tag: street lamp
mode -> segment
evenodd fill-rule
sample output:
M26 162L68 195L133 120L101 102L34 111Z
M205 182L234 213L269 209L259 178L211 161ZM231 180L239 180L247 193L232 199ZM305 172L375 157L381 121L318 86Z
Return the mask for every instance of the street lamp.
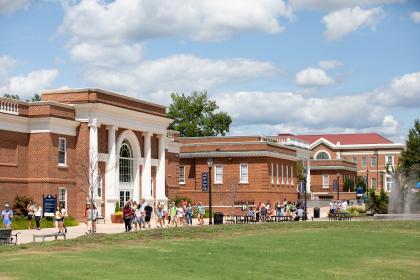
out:
M339 182L340 173L337 173L337 202L339 199L339 191L340 187Z
M368 197L368 191L369 187L368 189L369 183L369 171L367 168L366 173L366 197Z
M209 173L208 177L209 183L209 225L211 225L213 224L212 217L212 200L211 189L212 173L211 174L212 165L213 163L211 158L209 158L207 162L208 163Z

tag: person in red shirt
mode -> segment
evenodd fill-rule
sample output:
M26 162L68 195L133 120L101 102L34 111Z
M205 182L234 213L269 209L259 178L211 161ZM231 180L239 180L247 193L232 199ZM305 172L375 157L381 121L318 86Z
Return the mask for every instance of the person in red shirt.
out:
M128 204L130 203L126 203L123 209L123 215L125 226L125 231L127 232L131 231L132 219L134 215L134 211L130 205Z

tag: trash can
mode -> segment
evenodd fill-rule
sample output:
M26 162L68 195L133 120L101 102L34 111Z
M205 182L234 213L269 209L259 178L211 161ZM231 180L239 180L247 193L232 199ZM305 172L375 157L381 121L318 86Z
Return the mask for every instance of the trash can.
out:
M313 217L316 218L320 218L320 208L318 207L314 207L313 213Z
M214 213L214 223L215 225L219 224L223 224L223 213L219 212L215 212L217 213Z

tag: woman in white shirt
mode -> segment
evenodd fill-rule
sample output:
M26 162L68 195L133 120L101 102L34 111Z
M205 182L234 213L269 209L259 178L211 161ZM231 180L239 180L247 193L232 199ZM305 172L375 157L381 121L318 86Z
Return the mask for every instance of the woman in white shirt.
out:
M35 209L35 213L36 229L39 230L40 230L40 223L42 216L42 207L36 203L35 205L36 211Z

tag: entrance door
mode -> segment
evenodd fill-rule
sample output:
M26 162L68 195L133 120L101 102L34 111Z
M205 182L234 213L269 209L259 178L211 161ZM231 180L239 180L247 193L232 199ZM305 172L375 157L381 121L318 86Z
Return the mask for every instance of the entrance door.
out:
M123 208L127 201L128 202L131 198L132 200L132 190L121 190L120 193L120 199L119 204L120 202L120 208Z

